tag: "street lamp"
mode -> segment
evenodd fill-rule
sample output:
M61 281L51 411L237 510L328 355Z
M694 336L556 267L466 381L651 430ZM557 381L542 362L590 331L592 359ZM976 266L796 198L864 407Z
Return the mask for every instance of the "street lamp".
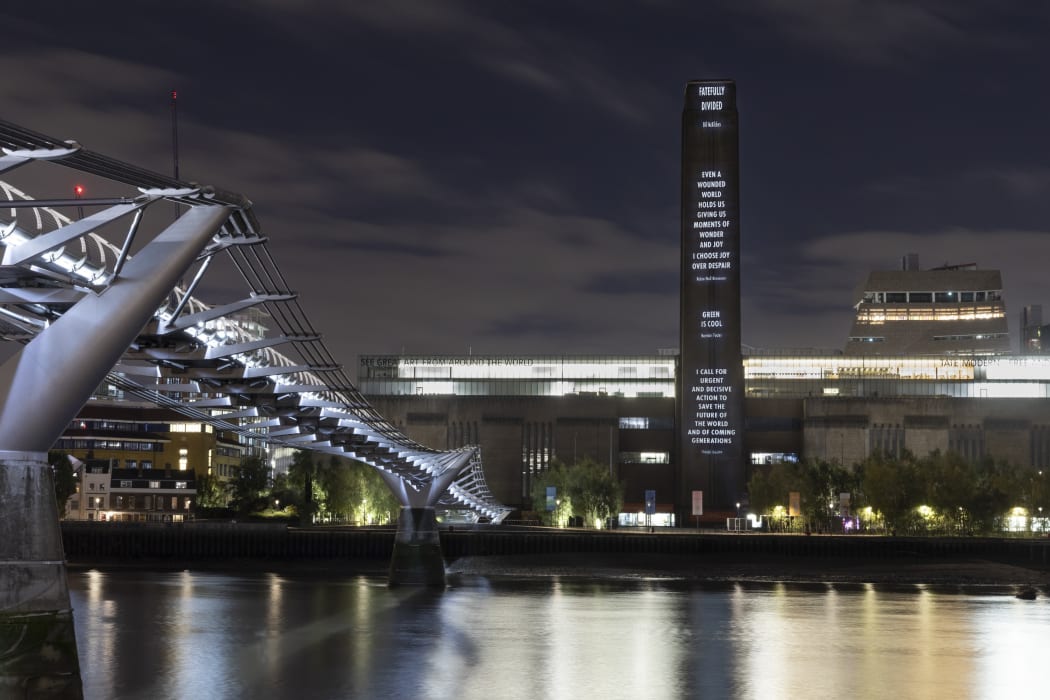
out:
M555 526L560 527L560 507L561 499L556 499L556 508L554 512Z

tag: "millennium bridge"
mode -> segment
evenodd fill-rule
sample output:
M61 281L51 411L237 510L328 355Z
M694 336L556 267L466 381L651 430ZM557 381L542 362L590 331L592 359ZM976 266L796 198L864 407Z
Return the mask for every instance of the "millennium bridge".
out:
M444 585L445 573L436 526L437 510L459 509L498 523L510 512L494 499L484 480L479 446L437 451L411 440L370 406L332 356L271 255L250 200L241 194L161 175L88 150L73 141L56 139L0 120L0 336L13 351L0 367L0 646L10 652L0 662L0 695L33 689L42 696L66 697L79 692L79 673L56 503L47 453L103 381L131 395L244 436L246 440L350 457L374 467L402 505L390 568L390 583ZM212 305L198 297L210 273L243 281L243 299ZM68 196L69 169L80 172L102 196ZM252 308L267 313L267 327L244 321Z

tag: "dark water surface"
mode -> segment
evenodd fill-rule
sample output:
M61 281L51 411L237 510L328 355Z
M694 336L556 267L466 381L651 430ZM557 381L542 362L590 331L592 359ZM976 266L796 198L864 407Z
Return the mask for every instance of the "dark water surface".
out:
M903 586L784 584L695 584L672 580L508 579L458 575L447 590L388 589L382 578L93 570L69 572L85 697L89 700L156 698L231 699L284 698L303 700L335 698L515 699L804 698L1050 698L1050 599L1016 600L1009 589L955 589Z

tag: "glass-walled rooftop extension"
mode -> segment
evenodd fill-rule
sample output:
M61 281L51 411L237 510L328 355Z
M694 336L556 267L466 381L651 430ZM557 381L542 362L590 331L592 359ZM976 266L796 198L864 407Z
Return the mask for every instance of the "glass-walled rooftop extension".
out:
M835 356L815 357L769 356L744 358L745 388L747 397L792 398L814 396L886 397L899 396L938 396L968 398L1050 398L1050 356L934 357L879 357Z
M358 370L358 388L366 395L540 396L591 395L635 397L674 397L675 356L471 356L361 356Z
M639 397L674 397L676 357L668 355L638 356L418 356L372 355L359 358L358 385L364 395L548 396L579 395ZM948 357L864 357L837 355L752 355L744 358L746 397L797 398L812 396L891 397L895 396L943 396L967 398L1050 398L1050 356Z

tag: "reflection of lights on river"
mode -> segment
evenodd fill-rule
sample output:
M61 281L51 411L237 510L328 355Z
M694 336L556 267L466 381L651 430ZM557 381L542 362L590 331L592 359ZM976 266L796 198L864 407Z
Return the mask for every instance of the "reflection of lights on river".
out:
M79 616L81 623L87 630L83 636L90 640L91 644L79 643L81 668L90 664L104 675L104 682L111 686L113 682L113 672L118 661L116 648L117 632L114 621L117 616L116 601L111 597L106 597L107 574L92 569L86 575L87 583L86 588L87 608L97 611L91 617L85 617L81 611L75 611Z

